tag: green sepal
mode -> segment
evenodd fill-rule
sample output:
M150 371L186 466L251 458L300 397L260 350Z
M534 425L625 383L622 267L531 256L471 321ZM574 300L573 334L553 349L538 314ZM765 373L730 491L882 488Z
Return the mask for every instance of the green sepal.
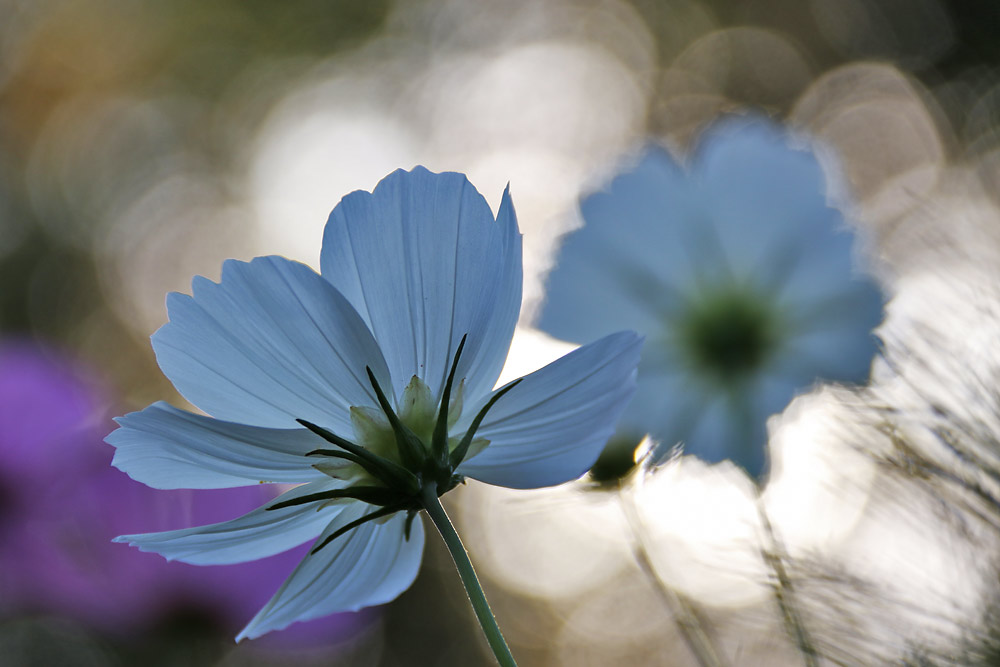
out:
M400 502L400 492L381 486L355 486L342 489L338 489L319 492L276 503L267 507L268 511L320 501L345 498L358 500L373 505L386 506Z
M366 449L336 435L324 428L302 419L296 421L329 442L343 448L357 459L351 459L339 452L335 454L330 450L314 450L308 454L322 453L351 460L361 466L368 472L383 482L387 486L405 490L410 493L417 493L420 488L420 482L414 474L405 468L389 460L374 454Z
M520 383L523 378L515 380L503 387L495 393L477 415L469 427L463 438L453 451L451 451L449 459L450 468L453 470L463 461L467 453L476 431L485 417L487 413L500 398Z
M310 556L316 553L335 539L356 527L368 522L374 520L391 515L401 510L408 509L408 505L400 502L399 504L383 507L343 526L330 535L320 544L311 550Z
M448 464L448 413L453 383L460 357L467 339L468 334L464 334L457 348L449 374L443 391L439 413L432 437L432 444L433 454L440 467Z
M359 457L348 452L338 450L322 449L317 449L306 453L306 456L321 456L344 459L363 467L369 472L371 472L366 466L365 462Z
M311 465L312 468L333 479L347 481L358 477L362 473L359 471L360 465L344 457L324 457ZM332 459L334 458L344 458L343 463Z
M397 447L402 462L407 468L417 470L422 469L425 458L424 446L413 432L401 422L393 410L373 373L370 368L366 366L366 371L379 403L389 422L395 435Z

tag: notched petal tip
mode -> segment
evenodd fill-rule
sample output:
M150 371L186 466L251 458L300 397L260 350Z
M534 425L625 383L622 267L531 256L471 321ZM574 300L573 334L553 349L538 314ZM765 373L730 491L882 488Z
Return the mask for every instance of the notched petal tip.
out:
M191 281L191 294L185 294L178 292L171 293L168 297L175 295L179 297L196 298L205 291L216 287L223 282L232 269L226 269L234 260L228 259L223 262L219 281L217 282L205 276L199 275L195 275Z
M116 543L125 544L130 547L134 548L143 553L154 554L159 556L168 562L172 562L178 559L176 555L163 554L156 550L145 545L142 539L145 535L143 534L129 534L127 535L122 535L112 538L111 542Z
M150 337L155 340L171 323L173 313L194 301L194 296L180 292L174 291L167 294L165 298L165 303L168 317L168 321L159 327ZM200 279L211 284L216 284L211 281L201 276L196 276L192 281L192 291L194 291L196 285Z

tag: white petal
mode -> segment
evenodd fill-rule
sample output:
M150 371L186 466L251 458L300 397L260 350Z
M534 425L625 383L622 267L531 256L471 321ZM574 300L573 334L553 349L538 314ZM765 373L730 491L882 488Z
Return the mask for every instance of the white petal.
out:
M465 333L469 335L458 374L488 391L494 385L511 339L521 300L521 240L508 194L496 222L486 202L464 176L454 173L434 174L420 167L411 172L397 171L383 179L372 193L355 192L345 197L331 213L324 235L321 262L323 276L352 303L375 335L392 373L394 394L399 395L413 374L425 380L434 394L439 396L458 344Z
M153 344L161 369L187 399L216 418L262 426L293 428L297 417L327 426L336 432L350 433L349 406L376 403L364 368L369 365L382 382L390 378L377 344L359 316L342 296L309 267L280 257L259 257L248 263L229 260L224 265L220 284L197 276L193 283L193 297L172 292L168 297L169 322L153 335Z
M328 506L318 510L316 504L312 503L272 510L266 507L282 501L345 486L342 482L330 480L302 485L280 496L270 503L233 520L198 527L144 534L125 535L115 538L114 542L125 542L145 552L159 553L169 560L177 560L198 565L230 564L259 559L290 549L315 537L344 510L345 505Z
M117 419L119 427L105 439L116 448L112 464L136 480L156 489L206 489L242 486L264 482L297 483L326 478L314 468L306 453L327 445L318 436L304 429L270 429L226 422L180 410L160 401L143 410Z
M766 419L773 411L768 404L766 408L763 403L772 401L772 396L756 396L749 391L744 395L735 398L719 393L706 402L691 430L684 439L684 453L694 455L704 461L712 463L730 459L753 477L759 478L766 466ZM783 403L776 410L783 408Z
M811 384L798 378L792 379L774 375L761 375L748 380L740 390L726 392L718 387L714 392L708 391L702 397L703 405L688 412L695 417L688 431L679 436L684 443L684 453L693 455L709 463L730 460L740 467L752 477L759 480L767 470L768 456L767 421L769 417L782 411L797 393Z
M530 375L496 403L477 432L477 436L490 440L490 444L482 453L459 466L458 472L488 483L515 488L535 488L554 485L577 478L591 467L614 430L617 420L634 392L636 371L642 339L632 332L620 332L580 348ZM463 416L458 428L469 422L475 411Z
M579 206L587 224L565 237L556 264L546 280L546 298L538 323L539 328L561 339L579 343L607 335L624 327L653 335L662 329L665 312L683 301L679 295L690 291L695 275L704 269L703 257L695 257L691 249L703 220L697 209L692 209L690 187L687 174L665 150L650 145L642 154L633 169L617 176L608 187L584 199Z
M699 193L703 213L715 228L727 262L737 279L760 278L786 261L794 261L799 252L799 245L818 235L840 246L839 235L850 257L850 234L839 234L844 223L840 212L828 206L826 178L815 155L804 146L793 145L791 136L782 127L756 116L735 116L713 125L700 139L691 173L692 188ZM843 252L839 246L831 251Z
M673 446L680 439L679 431L684 429L685 411L701 406L695 404L692 388L693 382L689 375L682 370L672 369L649 368L646 357L653 343L647 341L639 366L636 393L625 410L619 422L618 432L640 436L648 434L655 440L668 448Z
M688 431L681 439L684 447L684 453L696 456L701 460L712 463L724 460L732 454L734 443L730 441L734 434L738 432L727 397L721 393L703 394L699 412L693 415Z
M872 330L881 311L874 305L870 308L865 308L862 302L853 316L846 316L826 328L803 333L793 336L786 342L780 358L774 365L776 372L790 377L799 378L803 386L818 378L841 382L862 383L868 379L872 361L878 350L878 340Z
M780 271L783 282L778 284L775 296L778 303L789 309L811 308L819 302L854 288L860 292L870 289L881 307L881 292L872 280L859 273L856 266L855 237L842 222L812 229L788 249L784 257L771 258L772 262L782 264Z
M475 338L482 341L477 349L469 347L473 337L467 343L468 358L463 350L463 359L469 360L469 366L457 377L465 379L464 400L477 402L493 389L505 363L521 307L523 270L522 265L522 240L508 186L503 195L497 219L504 235L501 265L491 279L497 285L497 297L491 308L479 315L477 321L480 325Z
M342 611L355 611L361 608L386 603L396 598L411 585L419 569L424 541L424 531L419 517L414 520L409 540L404 539L405 513L399 513L383 523L368 522L335 539L317 553L306 556L268 603L237 637L237 641L246 638L255 638L268 632L284 628L293 622L311 619ZM342 526L376 508L356 502L342 513L321 535L317 544Z

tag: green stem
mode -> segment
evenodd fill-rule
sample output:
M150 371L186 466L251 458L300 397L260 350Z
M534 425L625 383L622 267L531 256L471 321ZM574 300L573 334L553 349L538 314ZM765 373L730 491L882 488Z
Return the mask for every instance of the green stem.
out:
M771 568L777 580L773 587L774 595L783 619L786 631L795 642L802 655L806 667L818 667L820 654L813 643L795 603L793 584L784 566L783 560L784 550L770 522L759 495L756 504L767 542L762 551L762 557Z
M457 568L469 598L487 640L499 664L503 667L516 667L516 663L497 624L465 548L458 534L438 498L436 484L430 483L423 486L421 494L422 504L445 542Z

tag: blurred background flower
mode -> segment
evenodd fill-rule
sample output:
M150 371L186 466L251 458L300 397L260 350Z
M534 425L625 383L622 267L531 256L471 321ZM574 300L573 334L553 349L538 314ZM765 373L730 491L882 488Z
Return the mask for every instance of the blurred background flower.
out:
M91 368L52 348L22 338L0 341L0 440L4 445L0 468L0 599L4 616L59 617L76 622L82 630L100 633L125 643L143 634L157 645L130 646L131 650L156 660L208 659L215 652L205 641L217 632L234 632L249 620L267 597L266 587L278 587L292 563L288 554L220 573L153 558L134 558L126 547L110 543L113 537L140 524L162 527L219 521L246 511L275 496L273 490L258 486L215 493L180 491L159 494L109 470L111 456L102 440L109 427L107 388ZM304 625L262 645L322 646L364 630L375 616L369 612ZM171 646L171 634L179 632L202 646L180 653Z
M576 202L611 180L632 147L649 139L687 156L697 135L722 112L754 109L829 147L845 176L833 194L871 240L891 302L879 333L887 347L869 389L809 393L772 422L765 507L787 550L800 608L822 653L846 663L987 663L997 655L997 448L998 192L1000 141L1000 7L986 1L892 0L727 2L723 0L567 0L482 3L471 0L235 1L0 0L0 333L21 359L42 355L41 370L78 388L46 391L43 412L10 408L35 385L22 379L0 409L2 508L0 557L21 559L0 576L0 650L10 664L252 664L467 665L486 660L447 559L432 541L415 587L391 605L279 648L231 641L230 621L249 571L223 592L224 582L174 583L212 570L173 575L141 573L166 564L105 540L118 533L180 526L235 515L253 489L152 526L124 514L142 503L106 464L108 419L158 400L179 401L156 367L147 336L165 321L164 295L199 274L215 279L222 260L277 252L317 266L321 226L340 196L414 164L466 172L496 207L509 180L525 238L525 307L508 377L532 370L566 349L531 328L561 236L582 224ZM657 590L632 559L632 538L614 495L560 489L511 495L468 485L461 503L462 530L521 665L695 664ZM722 656L732 664L803 664L781 630L770 595L759 596L754 525L725 469L685 466L662 471L640 494L649 553L684 552L689 569L652 559L655 572L694 600ZM87 599L110 567L135 568L134 589L103 588L114 605ZM751 586L718 598L696 574L721 568ZM37 564L78 583L45 592ZM207 596L184 597L181 614L165 591Z
M591 475L599 479L629 471L639 442L649 433L657 443L650 462L664 462L677 447L708 462L730 459L756 478L766 471L766 418L783 410L793 396L820 381L865 382L876 348L873 330L881 320L883 296L879 286L861 272L853 232L828 201L826 179L808 145L795 146L793 137L760 118L730 117L706 129L685 168L659 147L649 146L605 189L580 203L585 225L564 239L555 266L546 279L546 298L537 326L556 337L579 343L614 326L626 326L647 335L640 368L640 389Z

